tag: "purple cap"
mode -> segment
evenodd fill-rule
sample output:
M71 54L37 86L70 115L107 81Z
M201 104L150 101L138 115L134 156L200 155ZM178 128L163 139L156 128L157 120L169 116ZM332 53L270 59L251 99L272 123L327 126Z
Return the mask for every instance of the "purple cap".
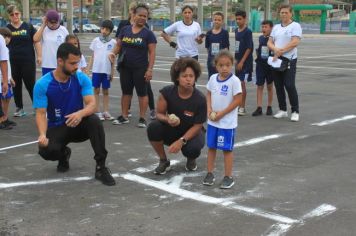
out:
M58 22L60 17L57 11L53 10L48 10L46 14L46 17L49 22Z

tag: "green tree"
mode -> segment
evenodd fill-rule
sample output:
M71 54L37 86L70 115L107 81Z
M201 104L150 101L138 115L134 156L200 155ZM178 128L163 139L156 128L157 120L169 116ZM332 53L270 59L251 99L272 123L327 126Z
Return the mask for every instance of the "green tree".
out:
M30 6L38 7L43 9L44 12L51 8L53 8L53 1L51 0L30 0Z

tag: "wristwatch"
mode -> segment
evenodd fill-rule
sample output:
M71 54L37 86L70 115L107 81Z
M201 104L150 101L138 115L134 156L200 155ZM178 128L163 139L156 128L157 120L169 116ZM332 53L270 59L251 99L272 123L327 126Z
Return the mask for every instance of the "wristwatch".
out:
M183 137L181 137L180 140L182 141L183 145L186 145L187 144L187 140Z

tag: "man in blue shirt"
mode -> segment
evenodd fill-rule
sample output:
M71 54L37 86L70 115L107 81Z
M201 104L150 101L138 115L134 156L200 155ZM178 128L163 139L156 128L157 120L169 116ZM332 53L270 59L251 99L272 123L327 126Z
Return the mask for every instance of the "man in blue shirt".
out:
M105 166L105 162L107 155L107 151L105 147L105 136L104 129L101 122L98 117L94 115L95 109L95 100L90 79L83 72L77 72L78 67L81 56L80 50L75 46L68 43L62 43L58 49L57 54L57 68L53 71L45 75L36 82L34 90L34 107L36 110L36 121L39 133L39 153L45 160L58 161L57 172L65 172L69 170L69 159L71 154L71 150L66 144L73 142L82 142L89 139L93 148L95 155L96 165L95 178L99 180L106 185L115 185L115 181L111 175L110 170Z

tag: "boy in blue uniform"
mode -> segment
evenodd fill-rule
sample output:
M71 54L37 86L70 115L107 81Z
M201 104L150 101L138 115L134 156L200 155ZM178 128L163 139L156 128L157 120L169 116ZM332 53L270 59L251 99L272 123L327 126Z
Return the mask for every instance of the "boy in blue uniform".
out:
M2 87L1 84L1 80L0 83L0 95L1 97L4 93L6 95L8 92L8 66L9 56L8 49L7 49L4 37L1 34L0 36L0 70L2 77ZM0 129L11 129L11 126L9 126L2 122L3 118L4 118L4 114L1 105L0 107Z
M271 67L267 64L268 57L271 56L271 53L267 46L268 40L273 27L273 22L269 20L262 21L262 34L259 38L259 46L256 50L257 57L256 60L256 74L257 96L257 108L252 114L252 116L258 116L262 115L262 103L263 91L265 82L267 83L268 99L267 106L266 115L273 115L272 109L273 91L273 80Z
M240 108L239 106L238 114L242 116L246 114L245 106L247 93L246 88L245 80L250 81L252 80L253 62L252 51L253 53L253 45L252 32L247 26L246 12L242 10L237 10L235 14L236 20L238 27L235 32L235 46L236 72L236 76L240 79L242 88L242 100Z
M223 24L224 16L221 12L216 12L213 16L213 28L207 32L206 37L205 43L205 47L208 51L208 58L207 63L208 73L209 79L213 74L217 73L217 71L214 65L214 57L220 50L225 49L229 49L230 44L229 43L229 35L228 31L222 28Z

